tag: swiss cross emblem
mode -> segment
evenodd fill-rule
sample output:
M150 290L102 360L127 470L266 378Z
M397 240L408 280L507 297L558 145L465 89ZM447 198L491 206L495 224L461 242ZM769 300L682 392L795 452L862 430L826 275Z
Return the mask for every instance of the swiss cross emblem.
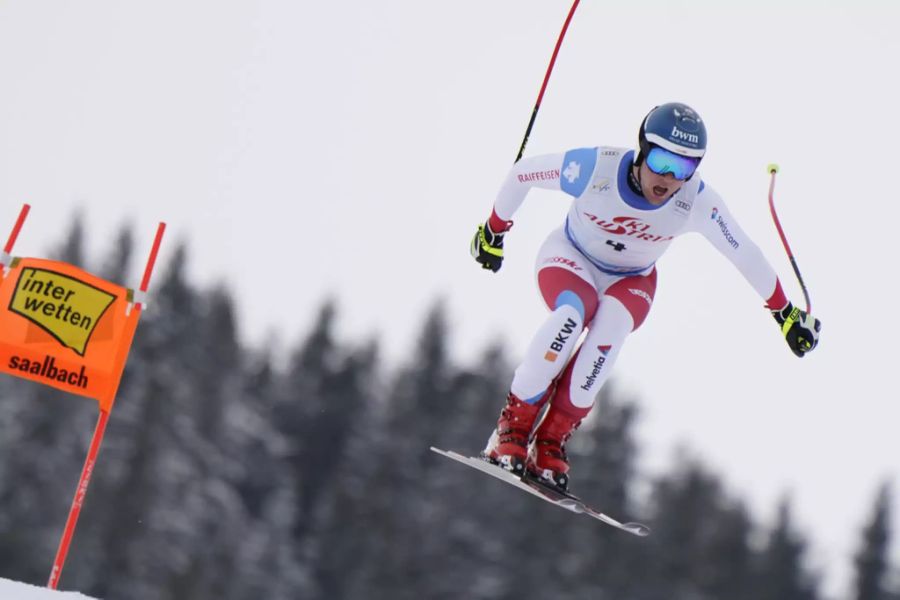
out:
M570 161L570 162L562 172L563 176L567 179L570 184L579 178L580 174L580 164L574 161Z

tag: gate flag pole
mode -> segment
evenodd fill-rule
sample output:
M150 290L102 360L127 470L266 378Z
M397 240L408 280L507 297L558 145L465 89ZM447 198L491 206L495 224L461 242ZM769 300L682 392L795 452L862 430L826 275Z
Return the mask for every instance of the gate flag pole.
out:
M29 204L23 204L21 211L0 256L0 271L5 271L11 260L11 255L14 245L31 208Z
M59 581L94 468L109 418L109 414L118 386L118 382L110 391L105 403L101 399L101 409L81 475L53 565L47 587L53 589L57 589ZM147 291L165 229L165 223L159 223L153 244L140 286L141 297L135 298L133 309L139 317L144 295ZM128 343L123 345L125 356L120 357L123 365L135 331L131 329Z

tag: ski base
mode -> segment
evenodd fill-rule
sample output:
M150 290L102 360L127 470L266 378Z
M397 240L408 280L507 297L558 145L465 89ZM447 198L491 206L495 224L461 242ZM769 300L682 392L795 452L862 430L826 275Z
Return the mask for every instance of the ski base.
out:
M482 458L465 456L455 452L431 447L432 451L446 457L478 470L538 497L543 500L577 514L585 514L606 524L640 537L648 536L651 530L645 525L633 522L622 523L605 514L594 509L579 498L569 493L548 485L528 475L521 477L496 465Z

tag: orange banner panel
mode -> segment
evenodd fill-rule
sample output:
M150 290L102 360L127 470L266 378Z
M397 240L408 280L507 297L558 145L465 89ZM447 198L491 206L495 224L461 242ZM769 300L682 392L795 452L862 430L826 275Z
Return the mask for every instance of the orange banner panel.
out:
M111 408L140 315L140 309L132 309L130 290L108 282L66 263L34 258L16 258L0 282L0 372L36 381L72 393L96 399L104 411Z

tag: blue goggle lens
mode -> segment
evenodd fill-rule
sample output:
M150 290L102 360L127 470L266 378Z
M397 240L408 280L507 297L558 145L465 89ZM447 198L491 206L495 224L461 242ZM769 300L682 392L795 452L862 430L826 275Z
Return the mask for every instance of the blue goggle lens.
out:
M646 159L646 163L649 169L655 173L661 175L672 173L675 178L679 180L685 180L691 176L696 170L700 162L700 158L679 155L659 147L654 146L650 150Z

